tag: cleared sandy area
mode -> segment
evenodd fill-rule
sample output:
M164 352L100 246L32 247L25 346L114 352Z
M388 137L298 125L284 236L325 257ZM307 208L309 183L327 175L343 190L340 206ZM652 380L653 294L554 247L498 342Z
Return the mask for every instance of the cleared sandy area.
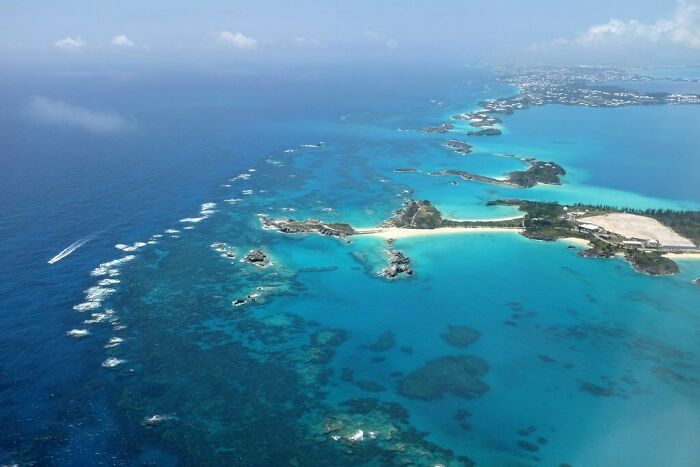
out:
M630 239L651 240L656 240L663 246L670 246L694 248L695 246L691 241L683 237L668 227L653 218L627 213L610 213L602 215L582 218L579 219L583 222L596 225L608 231Z
M487 227L444 227L432 229L422 229L400 228L393 227L391 228L373 228L355 229L359 235L368 235L375 236L386 239L396 239L427 236L456 234L479 233L500 233L505 232L518 233L522 229Z
M672 260L677 260L675 259L684 260L700 260L700 253L690 252L684 252L680 253L669 253L662 255Z

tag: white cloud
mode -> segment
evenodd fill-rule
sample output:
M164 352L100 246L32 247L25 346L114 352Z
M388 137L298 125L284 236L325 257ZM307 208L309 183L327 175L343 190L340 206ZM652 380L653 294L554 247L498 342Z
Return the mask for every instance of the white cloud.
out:
M605 23L589 27L587 31L572 39L557 38L544 46L573 45L592 47L603 47L613 45L642 45L646 43L660 43L684 46L694 48L700 48L700 0L677 0L675 12L670 18L660 18L650 23L645 23L635 19L627 20L612 19Z
M219 33L218 38L219 41L229 44L241 49L247 49L256 47L258 41L251 37L245 35L239 32L233 33L229 31L223 31Z
M60 49L65 50L76 50L81 48L86 45L85 41L79 36L74 37L68 37L58 40L54 42L54 46Z
M383 34L379 32L369 30L364 32L364 36L370 40L374 42L382 43L385 46L392 49L398 47L398 43L394 38L387 37Z
M41 123L56 125L79 127L92 132L99 133L113 132L125 129L131 126L128 121L115 112L109 111L97 111L82 107L72 105L60 100L56 100L40 96L34 96L25 108L26 115Z
M117 35L111 39L110 43L113 45L121 47L134 47L135 43L129 39L126 35Z

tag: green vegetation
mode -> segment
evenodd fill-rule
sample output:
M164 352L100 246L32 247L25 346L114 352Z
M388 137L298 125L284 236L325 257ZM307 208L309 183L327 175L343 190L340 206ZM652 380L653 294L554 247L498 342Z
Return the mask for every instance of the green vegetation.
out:
M500 200L488 202L487 205L499 205L516 206L526 214L520 224L525 228L523 235L532 239L550 241L565 237L579 237L584 238L565 217L565 211L564 206L553 202L538 202L518 200Z
M324 223L318 220L312 219L305 220L283 219L276 219L262 218L261 221L265 228L276 229L284 233L290 234L314 232L329 236L344 237L357 233L349 224L343 223Z
M507 177L509 182L521 187L531 187L540 183L557 185L561 183L559 176L567 174L564 168L553 162L529 161L530 166L527 170L510 172Z
M666 275L678 273L679 269L678 265L670 259L663 256L657 252L645 252L638 250L630 250L625 253L625 257L637 271L653 275Z
M466 142L460 141L454 139L450 139L444 144L448 147L452 149L457 153L466 155L472 151L472 146Z
M576 204L567 206L552 202L540 202L510 199L489 202L488 205L501 205L516 206L525 213L522 224L525 229L523 235L529 238L544 240L554 240L565 237L577 237L589 240L591 247L579 254L586 257L610 257L618 253L624 253L626 259L637 271L654 275L674 274L679 271L678 265L672 260L655 251L647 252L641 250L624 248L619 245L601 240L595 236L578 230L577 225L567 218L567 212L578 211L586 211L586 215L596 215L614 212L623 212L651 217L690 239L696 244L700 244L700 211L644 210L639 210L601 205Z
M528 170L515 171L508 173L505 179L499 179L481 175L465 171L452 169L432 172L429 174L435 176L455 175L465 180L476 181L498 185L528 188L537 185L538 183L547 184L553 184L557 185L561 183L559 176L566 174L564 168L553 162L543 162L532 159L521 159L529 165Z
M469 136L494 136L501 135L501 130L496 128L486 128L476 131L471 131L466 134Z
M443 218L441 213L427 200L419 201L409 200L401 209L397 211L393 217L385 222L392 227L399 227L421 229L433 229L441 227L504 227L515 228L520 227L520 219L516 219L501 221L457 221Z
M429 201L425 200L421 201L411 200L405 204L402 208L396 212L394 216L387 221L391 226L421 229L433 229L443 226L443 219L441 213Z

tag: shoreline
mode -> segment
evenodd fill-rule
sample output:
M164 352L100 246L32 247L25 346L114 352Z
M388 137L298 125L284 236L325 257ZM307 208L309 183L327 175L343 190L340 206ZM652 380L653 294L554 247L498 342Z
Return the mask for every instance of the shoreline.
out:
M664 253L662 256L672 260L700 260L700 252L681 252L677 253Z
M574 237L563 237L556 240L566 243L577 246L580 246L586 248L590 248L590 241L582 238Z
M496 218L472 219L454 219L450 218L451 221L460 222L481 222L485 223L492 222L497 222L513 220L517 220L524 219L525 216L522 213L521 215L511 216Z
M386 239L395 239L430 236L456 234L479 233L502 233L506 232L519 233L523 230L519 228L491 227L442 227L431 229L423 229L407 228L392 227L388 228L365 228L355 229L357 233L354 235L361 236L374 236Z

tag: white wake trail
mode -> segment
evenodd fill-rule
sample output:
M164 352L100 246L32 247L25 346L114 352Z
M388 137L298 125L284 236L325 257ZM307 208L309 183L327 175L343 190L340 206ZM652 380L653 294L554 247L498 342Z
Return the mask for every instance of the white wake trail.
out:
M63 259L88 242L94 238L94 235L90 235L73 243L53 257L49 261L48 259L48 264L53 264Z

